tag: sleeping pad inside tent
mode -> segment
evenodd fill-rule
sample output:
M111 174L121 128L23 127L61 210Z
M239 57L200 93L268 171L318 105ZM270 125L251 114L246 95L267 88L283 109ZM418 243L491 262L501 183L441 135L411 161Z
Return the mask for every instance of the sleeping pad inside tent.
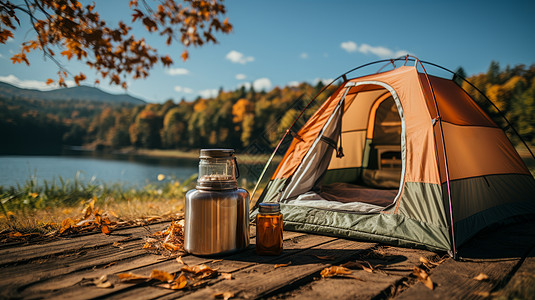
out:
M402 66L393 70L346 80L340 86L321 106L295 135L287 151L260 197L258 202L280 202L285 229L377 241L396 245L422 247L434 250L444 250L454 254L456 249L483 228L511 217L535 213L535 180L504 133L460 86L451 80L433 76L420 72L416 66Z

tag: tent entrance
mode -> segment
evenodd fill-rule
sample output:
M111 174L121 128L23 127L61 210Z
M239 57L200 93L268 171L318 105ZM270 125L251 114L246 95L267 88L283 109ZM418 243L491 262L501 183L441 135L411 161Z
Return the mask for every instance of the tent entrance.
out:
M306 169L297 171L289 185L290 191L282 196L282 201L291 204L366 213L379 212L394 202L398 194L403 171L402 138L402 114L397 108L402 108L394 91L388 86L369 84L365 86L349 87L339 109L326 125L317 145L311 149L310 158L318 163L314 166L305 159L303 165ZM296 178L308 178L308 188L298 187ZM343 146L344 157L339 157L333 144ZM292 182L296 182L296 187L292 188ZM307 170L309 168L315 168L315 171ZM329 137L330 141L325 142Z

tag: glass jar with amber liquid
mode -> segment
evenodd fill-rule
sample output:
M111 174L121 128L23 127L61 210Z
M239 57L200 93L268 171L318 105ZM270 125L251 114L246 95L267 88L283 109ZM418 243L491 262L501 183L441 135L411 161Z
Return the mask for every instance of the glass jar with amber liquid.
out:
M279 255L282 253L283 245L283 224L282 215L280 211L280 205L277 203L259 203L259 212L256 218L256 253L260 255Z

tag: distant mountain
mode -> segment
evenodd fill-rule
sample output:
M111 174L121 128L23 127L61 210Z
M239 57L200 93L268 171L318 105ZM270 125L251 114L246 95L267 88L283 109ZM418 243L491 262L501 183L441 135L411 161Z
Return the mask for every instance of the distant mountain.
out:
M86 86L78 86L47 91L43 91L32 89L23 89L4 82L0 82L0 97L17 97L26 99L53 100L62 100L67 101L71 100L76 101L89 101L120 104L121 103L127 103L137 105L147 104L144 100L125 94L120 94L116 95L105 92L97 88Z

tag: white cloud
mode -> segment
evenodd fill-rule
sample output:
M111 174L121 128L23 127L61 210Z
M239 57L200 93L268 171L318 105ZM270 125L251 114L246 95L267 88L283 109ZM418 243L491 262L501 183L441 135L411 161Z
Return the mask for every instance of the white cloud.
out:
M272 84L269 78L259 78L253 82L253 86L255 90L259 91L262 90L267 90L271 88Z
M20 88L31 89L46 90L50 90L57 89L59 86L55 83L48 86L44 81L32 80L24 80L20 79L12 74L7 76L0 76L0 81L5 82L11 84ZM73 86L74 82L71 80L66 80L67 86Z
M340 47L349 53L354 52L359 52L365 54L371 54L376 56L380 58L394 58L402 56L408 54L409 52L405 50L401 50L395 51L382 46L373 46L366 44L361 44L359 47L354 41L349 41L341 43Z
M246 79L246 75L244 74L236 74L235 78L238 80L242 80Z
M189 94L193 93L193 90L190 88L178 86L175 86L174 89L176 92Z
M291 87L298 87L301 83L297 81L292 81L287 84L287 85Z
M357 51L358 48L356 43L352 41L348 41L346 42L342 42L340 46L341 46L341 48L350 53L353 52Z
M300 54L300 58L303 59L307 59L308 58L308 54L305 52L304 52Z
M164 71L169 75L173 76L178 75L185 75L189 74L189 70L188 70L184 68L171 68Z
M208 89L200 91L199 90L199 94L204 98L213 98L217 96L219 92L217 89Z
M234 63L246 64L246 63L254 61L254 57L250 56L247 57L245 56L241 53L237 51L233 50L226 55L226 59L229 60Z

